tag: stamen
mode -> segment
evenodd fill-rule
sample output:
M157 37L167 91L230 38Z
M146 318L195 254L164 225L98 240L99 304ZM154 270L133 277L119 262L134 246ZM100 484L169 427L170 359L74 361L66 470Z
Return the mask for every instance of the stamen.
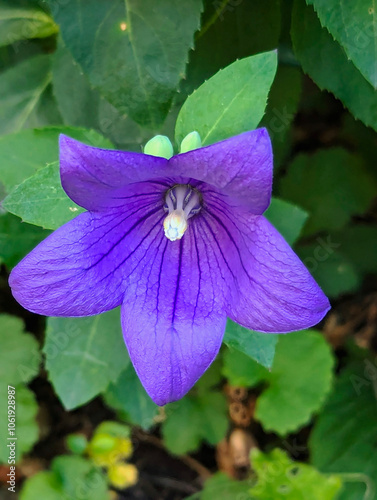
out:
M169 214L164 221L164 228L165 236L172 241L179 239L181 239L188 226L187 223L188 219L199 212L201 208L201 195L196 189L189 185L180 184L173 187L166 193L164 210Z

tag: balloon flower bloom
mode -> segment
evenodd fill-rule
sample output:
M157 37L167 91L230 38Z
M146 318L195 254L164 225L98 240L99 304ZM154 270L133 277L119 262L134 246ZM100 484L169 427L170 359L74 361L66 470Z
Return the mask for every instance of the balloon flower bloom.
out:
M174 156L170 142L161 136L153 138L142 153L108 150L90 147L65 136L60 138L60 167L62 186L72 200L87 210L51 234L20 262L11 272L10 283L16 300L30 311L47 316L90 316L121 306L121 321L124 339L137 374L151 398L160 406L183 397L209 366L219 351L228 318L247 328L263 332L284 333L313 326L321 320L329 309L329 302L306 268L283 238L262 215L270 204L273 168L271 144L266 129L256 129L206 147L200 147L200 138L195 131L182 142L180 154Z

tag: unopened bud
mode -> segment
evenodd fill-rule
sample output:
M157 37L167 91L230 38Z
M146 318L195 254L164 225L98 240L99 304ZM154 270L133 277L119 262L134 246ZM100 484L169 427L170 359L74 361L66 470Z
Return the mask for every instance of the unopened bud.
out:
M150 155L163 158L170 159L173 155L173 147L168 137L160 135L157 135L151 139L147 142L144 148L144 153Z
M182 140L180 148L180 153L184 153L200 148L202 145L201 138L198 132L194 131L190 133Z

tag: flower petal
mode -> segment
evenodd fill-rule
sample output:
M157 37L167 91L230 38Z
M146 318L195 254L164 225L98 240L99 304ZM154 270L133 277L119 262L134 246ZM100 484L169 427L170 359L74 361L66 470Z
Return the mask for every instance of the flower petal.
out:
M318 323L325 315L330 308L329 301L303 264L283 238L263 216L254 216L242 210L231 210L219 199L213 201L206 214L206 220L223 251L223 267L228 273L228 283L233 287L232 299L227 311L228 316L233 320L248 328L264 332L284 333L310 327Z
M118 206L117 198L122 192L122 188L128 184L166 176L170 170L166 159L138 153L103 149L89 146L61 134L60 139L60 170L62 185L67 194L74 202L88 210L98 210Z
M270 139L266 129L263 128L244 133L212 145L172 157L169 162L174 167L175 175L182 175L203 181L212 185L226 193L234 204L240 203L247 207L253 214L262 214L269 205L271 196L273 167L272 149Z
M162 222L165 216L161 201L161 188L157 189L153 183L129 186L128 196L123 199L123 209L110 210L105 213L87 212L80 215L57 230L42 242L13 269L9 281L13 294L17 301L27 309L38 314L53 316L83 316L101 313L118 306L123 302L127 275L133 271L129 264L135 253L142 255L147 253L151 241L163 237Z
M122 324L125 341L132 361L141 381L151 398L160 405L177 400L186 394L215 358L221 345L226 323L224 284L215 255L217 249L212 249L201 226L201 217L199 215L192 219L183 238L173 242L166 239L153 252L151 248L149 259L143 266L139 266L132 276L128 279L126 296L122 309Z

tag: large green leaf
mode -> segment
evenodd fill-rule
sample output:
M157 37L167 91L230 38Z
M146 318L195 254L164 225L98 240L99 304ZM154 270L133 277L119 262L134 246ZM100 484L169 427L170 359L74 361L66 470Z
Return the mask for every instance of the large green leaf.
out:
M2 262L9 268L10 268L17 264L20 260L49 234L49 232L35 226L23 223L19 218L9 214L2 214L0 217L0 262Z
M336 0L307 0L307 4L313 5L321 22L322 26L326 27L334 38L343 48L347 55L370 83L377 89L377 17L376 6L374 0L354 0L351 2L343 2Z
M278 336L273 334L266 334L249 330L228 319L224 339L224 343L230 347L235 349L254 359L263 366L270 368L273 361Z
M20 500L57 500L79 498L82 500L110 500L110 495L107 488L107 484L105 476L99 469L95 468L91 462L81 457L73 456L58 456L52 463L52 470L39 472L26 480L22 487L20 494Z
M67 409L72 409L85 403L104 391L111 382L115 382L129 362L128 354L124 343L120 325L119 310L116 309L101 315L83 318L48 318L45 344L43 350L46 356L46 367L51 381L57 394Z
M201 136L203 144L207 145L252 129L256 128L264 115L268 93L275 75L277 64L277 53L273 51L242 59L235 62L220 71L202 85L186 100L177 118L175 137L178 145L188 133L194 130L198 131Z
M222 372L232 386L241 387L252 387L268 378L268 372L266 368L258 364L256 361L237 349L227 349L224 354L224 363Z
M84 210L73 202L66 194L61 185L59 170L59 164L56 162L48 166L40 169L32 176L14 188L4 201L3 206L7 211L19 217L24 221L48 229L56 229L65 223L84 211Z
M59 157L59 135L64 134L90 145L105 148L112 148L112 143L96 132L92 130L81 128L62 126L56 126L54 127L46 127L38 129L24 130L8 135L0 137L0 155L1 159L0 180L8 191L35 173L35 171L51 163L58 161Z
M295 0L292 21L292 39L296 55L301 64L303 69L315 82L319 87L331 91L352 112L355 117L377 130L377 95L373 87L360 73L353 63L349 60L341 47L332 37L326 29L322 28L319 20L311 6L306 6L304 0Z
M228 425L226 400L222 394L218 392L200 394L198 397L187 396L175 403L173 403L167 407L167 418L162 427L162 431L165 444L170 451L176 454L181 454L198 449L202 439L213 445L218 443L225 436Z
M110 500L110 495L108 491L106 478L103 472L90 461L78 456L58 456L52 463L51 469L58 479L63 498L66 497L71 499L76 498L80 498L80 500Z
M14 67L2 73L0 80L0 135L7 133L11 133L27 127L31 124L35 125L38 120L36 116L39 110L45 92L52 79L51 68L51 59L49 55L40 55L21 62Z
M376 367L375 360L366 357L362 360L355 361L342 371L326 404L318 419L311 436L310 443L312 461L322 472L348 473L352 482L347 483L338 500L358 500L363 498L373 500L377 499L377 492L375 488L375 482L377 475L377 453L376 440L377 430ZM370 494L365 494L368 489Z
M239 59L278 48L281 21L280 16L280 0L248 1L233 1L225 2L221 0L205 1L205 8L202 18L202 27L195 40L195 50L190 53L190 58L187 70L187 79L182 81L181 88L184 94L190 94L206 80L211 78L216 72Z
M150 132L142 130L140 126L125 114L120 113L115 107L105 100L98 90L92 88L88 79L74 59L71 53L59 39L58 48L53 55L53 62L52 66L54 94L64 121L69 125L82 126L96 129L110 139L117 145L121 145L122 149L140 151L140 144L147 141L150 137ZM74 93L67 92L67 87L71 86L75 89Z
M320 473L312 466L302 463L292 461L283 450L275 449L266 455L257 449L254 449L251 454L251 464L258 477L257 483L251 488L250 493L253 499L268 500L335 500L342 485L340 477L335 475L325 475Z
M313 414L319 410L325 399L331 387L334 361L330 348L321 334L314 329L280 335L271 372L265 371L265 379L270 386L258 397L255 416L262 424L266 431L273 431L281 435L294 431L308 422Z
M157 414L158 408L154 402L150 398L143 387L131 363L129 363L125 370L121 374L116 382L111 383L104 394L106 403L119 411L122 418L145 429L149 429L154 424L154 418Z
M8 385L14 386L20 383L26 383L36 376L38 372L40 360L40 356L37 342L33 336L23 332L23 322L18 318L2 314L0 316L0 342L1 346L0 357L0 380Z
M377 227L372 224L358 224L345 228L345 231L334 233L331 238L338 243L341 254L345 256L355 269L361 273L377 273Z
M260 126L266 126L273 144L274 160L275 170L280 164L289 151L291 140L289 132L299 104L301 95L301 87L302 73L298 68L280 65L279 64L276 75L269 94L265 115L262 120Z
M57 26L46 12L36 6L28 5L22 5L13 0L0 0L0 46L5 45L12 44L18 40L34 38L41 38L51 36L59 30Z
M302 207L309 212L310 216L304 228L305 235L314 233L323 229L338 229L344 227L352 215L361 215L368 209L377 192L377 187L373 178L366 170L361 158L340 148L321 150L312 155L302 154L297 156L289 167L286 175L281 182L281 193L283 197Z
M42 471L27 479L22 486L20 494L20 500L39 500L42 498L45 500L62 500L62 495L61 486L58 479L55 474L49 471Z
M150 125L155 128L162 122L168 112L173 94L184 74L188 53L193 44L193 36L199 25L202 6L201 0L190 0L183 2L176 0L164 0L158 3L151 0L115 0L111 2L94 0L67 0L55 11L55 19L60 26L63 40L90 79L92 85L100 90L104 97L122 112L126 112L139 123Z

